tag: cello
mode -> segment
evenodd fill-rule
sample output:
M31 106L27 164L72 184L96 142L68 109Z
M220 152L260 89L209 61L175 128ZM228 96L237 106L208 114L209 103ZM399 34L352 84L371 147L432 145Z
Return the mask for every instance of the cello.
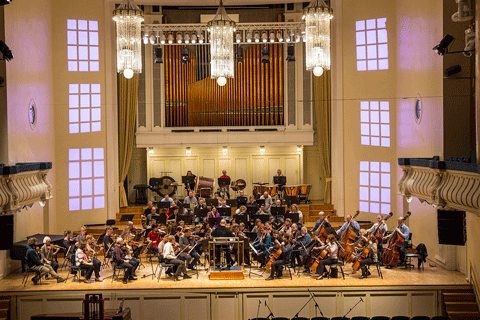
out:
M357 236L357 235L353 230L351 227L351 222L349 222L346 229L342 235L340 239L341 248L343 249L341 253L342 257L345 259L347 258L349 254L353 251L353 244ZM353 220L358 216L360 212L357 210L356 214L353 216L351 220Z
M315 253L313 249L319 241L315 240L312 240L311 242L306 248L307 255L303 257L302 263L305 267L306 269L310 268L311 264L316 260L316 256L314 257ZM321 242L325 242L328 235L326 229L324 225L324 222L332 215L327 215L329 216L325 217L320 226L316 231L312 233L313 235L317 236L320 241Z
M272 253L270 259L265 266L265 269L268 270L271 268L272 263L276 261L281 255L282 254L282 250L280 246L279 248Z
M327 256L328 252L327 248L323 249L318 256L314 257L314 260L312 264L309 268L311 272L315 272L316 268L317 269L319 262Z
M394 267L398 264L399 256L399 249L403 246L404 242L404 237L397 232L397 230L401 225L402 223L406 221L411 214L409 211L407 214L398 225L391 235L388 244L387 248L384 249L382 257L383 261L386 266Z
M377 240L377 243L380 244L383 242L383 233L380 228L380 226L384 224L385 222L386 221L393 216L393 212L390 212L388 216L384 218L381 224L378 224L377 228L376 228L372 234L374 235Z
M366 242L364 247L358 258L356 258L353 262L352 269L356 271L360 268L360 262L364 259L368 257L370 249L369 251L368 246L368 242Z

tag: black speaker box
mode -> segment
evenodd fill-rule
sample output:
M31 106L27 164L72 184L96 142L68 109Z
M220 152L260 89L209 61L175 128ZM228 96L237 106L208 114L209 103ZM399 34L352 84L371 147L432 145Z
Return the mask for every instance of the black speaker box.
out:
M11 250L13 246L14 232L14 219L13 215L0 215L0 250Z
M466 216L464 211L443 210L439 209L437 210L438 232L439 244L454 245L465 245L466 239Z

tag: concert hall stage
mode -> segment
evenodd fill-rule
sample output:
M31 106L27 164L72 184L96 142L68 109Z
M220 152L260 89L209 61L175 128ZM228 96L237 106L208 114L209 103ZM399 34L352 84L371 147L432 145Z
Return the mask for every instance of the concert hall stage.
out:
M249 278L249 268L246 267L244 280L210 280L204 269L200 270L198 279L193 271L188 271L193 278L176 282L164 276L158 281L149 277L142 278L142 273L151 274L151 266L145 262L146 268L136 271L140 278L125 285L120 281L108 279L101 283L68 282L59 284L54 280L42 280L42 285L34 286L30 279L25 286L21 285L23 273L17 272L0 281L4 294L12 296L12 319L28 319L31 314L43 313L79 311L84 294L101 292L104 296L106 308L115 308L125 298L125 305L131 308L133 319L247 319L254 318L258 310L260 316L265 316L269 313L264 305L265 300L276 316L293 317L309 299L308 289L316 294L319 306L326 317L342 316L362 298L362 302L348 315L364 315L368 316L383 315L391 316L398 315L438 315L442 313L442 291L456 289L464 290L471 288L462 273L445 270L439 267L432 267L426 264L424 270L399 268L390 269L382 268L384 280L379 277L375 268L371 268L372 275L367 279L359 279L360 273L352 275L350 266L345 267L345 280L341 278L317 280L309 275L294 275L291 281L286 270L282 279L270 281L263 280L269 275L265 272L262 277L254 275ZM315 304L311 300L309 304L299 316L315 317ZM102 277L110 276L112 272L110 268L102 272ZM64 270L59 274L66 277L68 273ZM258 269L252 268L257 273L261 273Z

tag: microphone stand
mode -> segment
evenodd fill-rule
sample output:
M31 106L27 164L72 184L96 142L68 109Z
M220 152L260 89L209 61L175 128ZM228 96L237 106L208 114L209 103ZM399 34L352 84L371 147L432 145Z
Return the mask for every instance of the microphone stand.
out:
M297 319L299 314L308 304L312 299L312 297L310 297L310 298L304 305L295 315L292 319L293 320Z
M317 308L323 318L324 316L315 298L315 296L307 287L308 292L310 293L311 297L315 303L315 317L317 317Z
M345 320L347 315L361 302L364 302L362 298L360 296L360 301L359 301L345 314L341 319L341 320Z
M256 317L258 320L260 305L261 305L261 301L259 299L259 302L257 310L257 317Z
M273 312L271 310L268 305L266 301L265 300L265 305L268 309L270 312L270 313L267 317L267 319L271 319L274 318Z

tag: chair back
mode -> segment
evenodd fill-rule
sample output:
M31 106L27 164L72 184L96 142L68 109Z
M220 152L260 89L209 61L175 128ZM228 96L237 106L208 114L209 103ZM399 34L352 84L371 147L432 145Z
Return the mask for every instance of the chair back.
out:
M372 320L390 320L390 317L384 316L375 316L370 319Z
M311 318L311 320L331 320L327 317L313 317L315 318ZM306 317L305 319L307 319Z
M430 319L432 320L450 320L450 317L448 316L435 316Z
M298 317L290 319L293 320L311 320L319 318L322 319L324 318L325 320L329 320L329 318L320 317L309 319L311 318L303 317Z
M406 316L395 316L390 318L392 319L390 320L410 320L410 317Z
M370 319L369 317L361 316L354 316L356 317L352 317L351 320L370 320Z
M412 320L431 320L429 316L415 316L410 319Z
M349 320L351 319L347 317L343 318L345 317L334 317L330 319L333 320Z
M76 265L76 255L74 251L70 256L69 259L72 267L75 267Z

